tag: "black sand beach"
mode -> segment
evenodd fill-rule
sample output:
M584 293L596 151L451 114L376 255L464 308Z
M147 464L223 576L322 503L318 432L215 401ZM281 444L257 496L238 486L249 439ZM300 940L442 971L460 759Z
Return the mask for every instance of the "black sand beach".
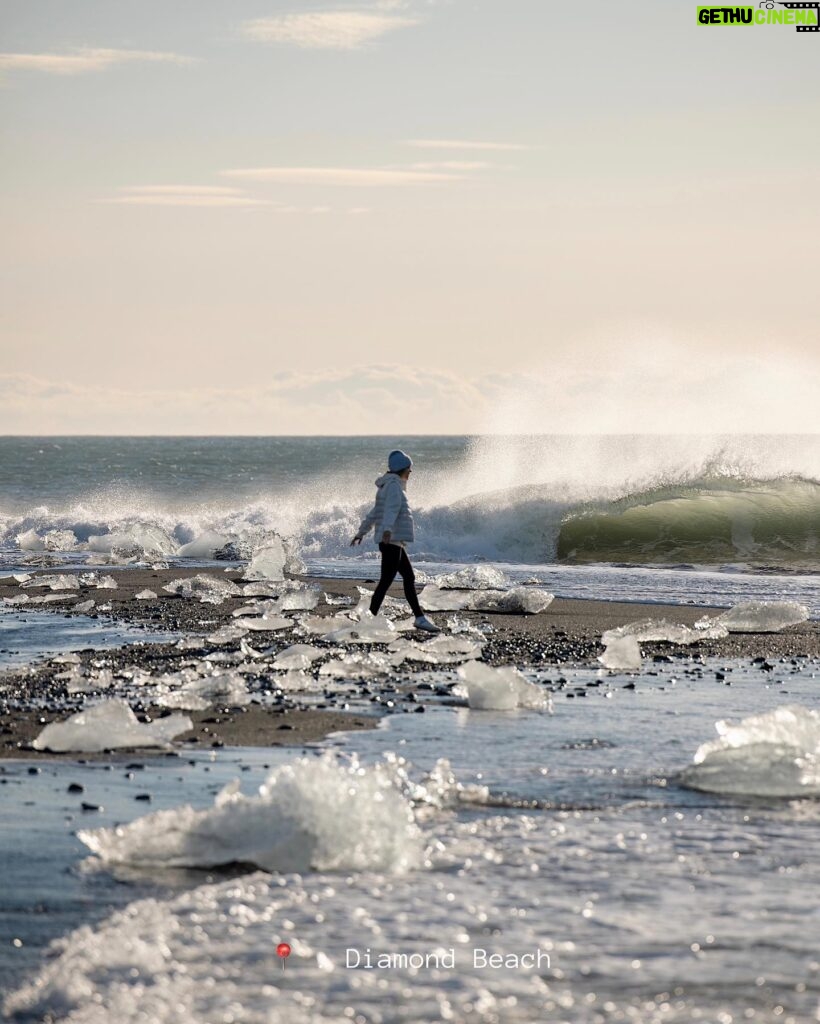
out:
M650 617L689 626L710 610L704 607L556 599L544 612L535 615L459 612L458 617L492 629L487 635L482 658L491 665L514 664L519 668L593 664L603 649L599 636L608 629ZM416 710L424 706L425 691L412 686L412 676L424 670L423 665L403 665L399 685L381 681L356 683L360 694L368 692L373 713L351 712L344 700L330 696L325 704L305 706L298 694L279 694L275 706L220 707L189 713L195 727L177 741L183 746L296 746L315 742L332 732L374 727L380 714ZM193 569L139 569L116 571L117 589L102 591L84 588L69 593L77 599L35 606L57 615L73 615L72 606L90 598L111 603L111 619L193 635L209 632L233 621L232 613L248 601L244 598L231 598L215 606L162 592L166 583L204 571ZM46 723L76 711L83 701L70 697L57 677L66 665L45 661L31 670L8 670L2 677L0 693L0 758L78 757L36 752L29 744ZM669 643L641 643L645 660L712 656L762 660L771 665L779 659L800 659L820 656L820 623L808 622L777 633L732 634L726 638L682 646ZM155 673L174 672L193 656L204 656L206 649L180 651L173 644L148 642L99 652L91 648L77 652L82 663L104 664L114 672L137 667ZM372 587L372 580L309 579L330 597L359 598L358 586ZM0 580L0 598L43 593L7 578ZM169 714L168 710L134 702L134 710L145 720ZM270 635L276 648L284 648L299 640L290 629ZM322 600L313 614L332 614L340 609ZM205 572L237 583L242 572ZM136 594L148 589L158 594L157 599L137 600ZM128 754L120 752L82 757L120 758ZM219 647L221 651L237 650L239 641ZM434 613L442 623L451 613ZM391 593L402 596L398 584Z

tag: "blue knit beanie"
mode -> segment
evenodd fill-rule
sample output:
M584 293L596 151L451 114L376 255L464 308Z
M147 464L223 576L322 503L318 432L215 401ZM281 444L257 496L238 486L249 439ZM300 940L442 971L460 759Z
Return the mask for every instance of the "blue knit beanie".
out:
M400 473L412 466L412 459L406 453L401 450L392 450L388 457L388 470L393 473Z

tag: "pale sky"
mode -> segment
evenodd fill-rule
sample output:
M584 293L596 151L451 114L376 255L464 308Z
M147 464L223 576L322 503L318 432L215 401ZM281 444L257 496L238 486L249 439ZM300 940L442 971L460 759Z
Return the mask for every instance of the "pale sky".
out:
M699 27L694 2L513 0L364 0L360 3L198 0L4 0L0 9L0 433L355 433L523 431L816 431L820 388L817 298L820 218L820 35L784 26Z

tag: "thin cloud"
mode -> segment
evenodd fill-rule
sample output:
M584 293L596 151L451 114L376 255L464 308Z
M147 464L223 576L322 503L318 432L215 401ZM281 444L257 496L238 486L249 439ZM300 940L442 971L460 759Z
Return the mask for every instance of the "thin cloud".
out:
M411 140L404 140L403 145L419 148L464 150L473 151L525 151L533 148L525 144L485 141L441 139L415 139Z
M430 433L590 433L590 409L594 409L595 433L680 432L696 421L703 433L813 432L816 427L817 366L783 358L782 353L765 360L735 357L682 360L688 348L672 354L678 377L670 389L669 366L659 365L646 375L647 357L656 351L635 352L614 374L606 375L559 362L521 372L451 372L422 367L370 364L310 371L278 371L237 387L139 388L122 376L110 386L44 379L23 373L0 373L0 434L166 433L171 434L212 434L229 422L232 433L257 435L270 433L355 434L381 433L388 422L394 435L417 432L420 421ZM733 381L733 402L705 401L703 395L721 395L730 376ZM771 400L761 405L759 397L764 390ZM555 401L543 402L547 389ZM816 475L808 463L804 475Z
M227 170L222 172L223 176L250 181L276 182L282 184L319 184L335 186L398 186L461 181L463 176L449 173L409 170L355 168L313 167L261 167Z
M253 207L273 205L271 201L247 196L240 189L223 186L204 186L164 185L162 186L138 186L120 190L122 194L112 198L102 199L98 201L105 204L152 206L223 207Z
M487 169L496 165L481 161L467 161L449 160L447 161L414 163L410 165L411 169L427 171L431 170L460 171L470 171Z
M307 49L355 50L393 31L418 25L417 18L362 11L327 11L301 14L287 14L251 20L242 24L241 31L246 37L261 42L287 44Z
M221 196L226 195L241 195L241 190L235 187L223 186L156 185L154 186L136 186L121 190L133 193L151 195L169 195L188 194Z
M84 48L71 53L0 53L0 71L7 70L39 71L50 74L65 75L73 75L105 70L124 63L157 62L187 65L195 62L194 58L173 53L152 51L91 48Z

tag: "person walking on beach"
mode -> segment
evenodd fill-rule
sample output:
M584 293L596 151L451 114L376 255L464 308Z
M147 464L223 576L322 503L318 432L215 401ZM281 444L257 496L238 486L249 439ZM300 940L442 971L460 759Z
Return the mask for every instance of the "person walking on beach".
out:
M351 541L351 546L359 544L372 527L381 555L381 577L371 599L370 610L373 615L377 614L389 588L398 572L402 577L405 596L414 614L416 628L430 632L440 632L439 628L423 613L415 587L415 576L405 545L415 540L413 518L406 495L407 482L412 471L412 460L404 451L394 450L388 455L388 472L375 481L377 490L374 506L363 520L356 534Z

